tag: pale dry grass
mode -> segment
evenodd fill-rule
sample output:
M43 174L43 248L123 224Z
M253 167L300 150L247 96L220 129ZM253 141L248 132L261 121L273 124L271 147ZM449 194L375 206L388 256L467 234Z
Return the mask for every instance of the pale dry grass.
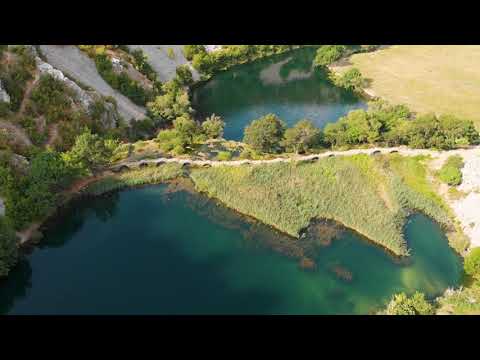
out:
M452 114L471 119L480 130L480 45L395 45L370 53L355 54L350 59L351 65L333 67L333 71L342 72L352 66L357 67L367 79L371 79L370 89L375 95L395 104L405 104L418 113L432 112L438 114Z

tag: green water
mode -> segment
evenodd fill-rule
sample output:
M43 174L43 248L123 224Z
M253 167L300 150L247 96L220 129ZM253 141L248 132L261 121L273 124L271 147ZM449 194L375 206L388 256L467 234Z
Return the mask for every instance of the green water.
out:
M334 122L355 108L366 108L366 104L352 93L336 87L327 79L325 73L320 70L312 70L312 64L315 54L315 48L308 47L257 61L249 64L239 65L217 75L205 84L195 90L192 97L194 107L197 111L200 119L213 113L222 116L226 123L224 138L242 140L244 127L253 120L270 113L276 114L289 125L306 118L314 122L318 127L322 127L329 122Z
M431 296L439 295L446 287L458 284L461 274L461 261L448 246L445 238L438 226L422 215L413 216L405 229L412 255L407 261L398 261L350 231L339 230L330 245L321 244L323 231L312 232L303 240L294 240L250 219L242 217L202 196L185 192L167 192L167 185L158 185L78 202L46 232L43 242L19 264L8 279L0 282L0 313L21 314L363 314L377 310L395 292L420 290ZM304 252L316 262L316 270L301 270L296 254ZM337 265L351 273L351 280L342 279L332 270Z

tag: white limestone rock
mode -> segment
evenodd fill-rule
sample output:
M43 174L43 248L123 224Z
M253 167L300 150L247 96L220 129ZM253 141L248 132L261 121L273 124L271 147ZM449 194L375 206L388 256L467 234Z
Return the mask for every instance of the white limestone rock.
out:
M9 95L3 87L1 80L0 81L0 102L10 103L10 97Z

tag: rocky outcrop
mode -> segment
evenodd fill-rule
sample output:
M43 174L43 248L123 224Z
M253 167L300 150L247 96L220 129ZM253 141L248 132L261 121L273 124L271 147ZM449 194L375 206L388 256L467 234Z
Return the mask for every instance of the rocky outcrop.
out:
M93 89L99 94L106 97L113 97L117 104L117 109L120 114L126 121L143 119L146 113L146 109L136 105L130 100L112 88L99 74L96 68L94 61L75 46L71 45L40 45L40 49L46 60L51 65L65 73L70 77L77 80Z
M50 64L45 62L38 57L36 57L37 67L41 75L47 74L62 82L73 92L75 99L88 114L92 114L92 108L96 101L100 100L102 97L93 91L87 91L83 89L73 81L64 75L62 71L56 69ZM118 116L115 107L112 103L104 102L105 110L101 116L100 121L104 127L111 128L115 126L118 120Z
M0 102L10 103L10 97L9 95L3 87L1 80L0 81Z

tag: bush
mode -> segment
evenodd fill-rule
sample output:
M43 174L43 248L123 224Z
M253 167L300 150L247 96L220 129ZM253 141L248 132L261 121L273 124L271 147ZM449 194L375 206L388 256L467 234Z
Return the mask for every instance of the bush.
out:
M221 117L214 114L213 114L209 117L207 117L201 126L202 128L202 132L206 135L207 139L214 139L221 138L223 135L224 128L225 124Z
M433 315L435 310L432 304L426 301L424 294L417 292L411 297L408 297L405 293L401 293L394 295L387 308L386 313L388 315Z
M469 275L473 277L480 278L480 248L475 248L471 250L471 252L466 256L465 260L464 265L465 272Z
M336 61L340 59L344 54L347 49L347 47L343 45L323 45L317 49L316 58L315 56L314 65L317 66L327 66Z
M451 186L456 186L461 184L462 180L462 173L461 169L462 169L464 165L463 158L458 155L450 156L442 167L438 173L439 179L445 183Z
M216 159L220 161L227 161L231 160L232 156L232 154L230 152L226 151L221 151L217 154L217 158Z

